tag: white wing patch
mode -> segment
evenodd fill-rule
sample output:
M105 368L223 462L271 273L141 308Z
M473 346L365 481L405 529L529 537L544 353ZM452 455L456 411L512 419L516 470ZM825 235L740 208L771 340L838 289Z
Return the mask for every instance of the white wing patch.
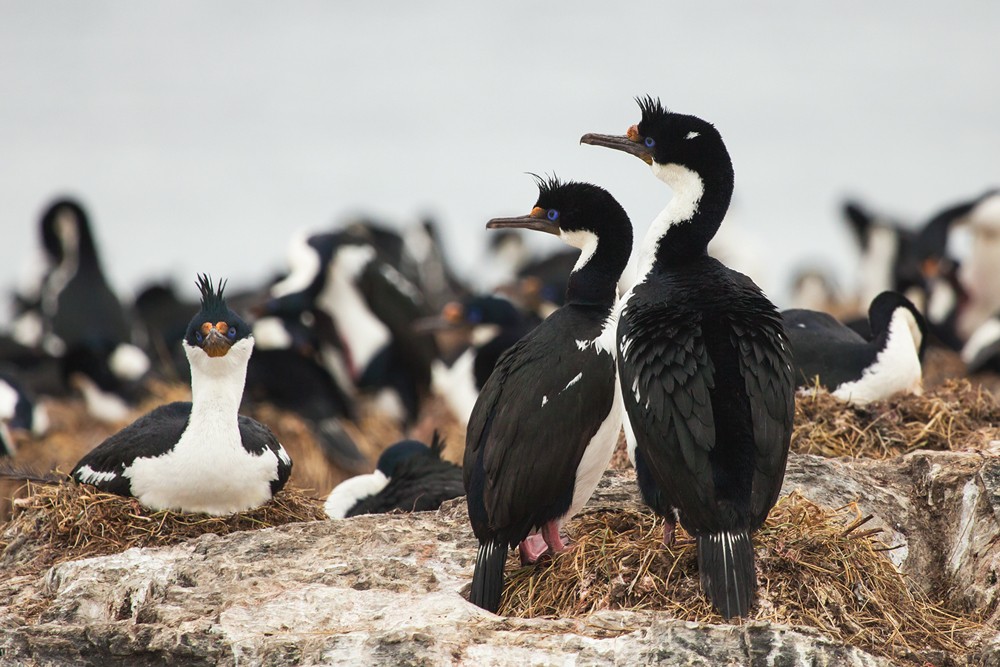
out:
M618 318L617 308L614 308L605 321L601 332L595 339L589 340L576 340L577 348L582 351L592 347L596 353L606 352L611 355L613 360L617 358L615 340Z
M77 474L77 479L83 483L95 485L105 482L111 481L117 478L119 474L112 472L107 472L97 471L93 469L88 465L82 465Z
M562 391L565 391L581 380L583 375L582 372L576 375L573 379L569 381Z
M287 466L291 465L292 462L289 456L283 447L279 444L278 449L276 454L281 463Z

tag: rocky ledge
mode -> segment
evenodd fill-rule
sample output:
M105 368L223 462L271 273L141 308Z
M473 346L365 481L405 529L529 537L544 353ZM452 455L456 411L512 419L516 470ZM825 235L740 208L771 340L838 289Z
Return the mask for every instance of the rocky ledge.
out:
M15 665L308 665L312 664L473 665L645 664L811 666L889 665L893 662L808 629L754 622L737 625L687 623L658 612L606 611L575 619L518 619L493 616L467 603L461 594L471 578L475 548L462 501L453 501L438 512L303 523L224 536L207 535L170 548L131 549L120 554L63 563L42 574L7 582L8 599L0 609L0 663ZM983 634L967 656L920 656L920 660L943 665L1000 665L1000 650L997 571L1000 566L1000 451L918 452L891 461L837 460L793 454L784 488L831 508L855 501L885 531L884 540L899 547L889 553L905 573L934 596L983 617ZM635 505L635 486L631 473L611 471L606 476L591 505Z

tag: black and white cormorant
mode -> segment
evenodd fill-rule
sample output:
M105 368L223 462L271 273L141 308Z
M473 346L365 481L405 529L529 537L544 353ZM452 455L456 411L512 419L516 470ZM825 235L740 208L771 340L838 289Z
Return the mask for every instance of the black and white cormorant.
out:
M201 309L190 322L183 343L191 368L192 402L177 402L161 406L114 434L81 459L70 475L79 482L90 484L103 491L137 498L142 505L155 511L164 509L222 515L258 507L280 490L290 477L292 461L268 427L238 413L254 341L249 326L227 306L223 296L224 282L216 290L207 276L199 276L198 285L202 296Z
M868 316L871 334L868 340L827 313L803 309L784 310L782 316L791 345L796 384L800 387L811 387L817 382L842 401L860 405L883 399L900 392L919 392L921 388L922 369L921 362L927 341L927 331L924 318L907 298L897 292L887 291L877 296L870 305Z
M274 315L256 319L251 325L254 342L254 352L248 365L245 387L244 408L266 402L281 409L294 412L305 421L329 462L353 475L368 469L369 463L342 425L342 419L356 419L353 400L328 372L319 359L318 344L314 330L305 323L312 315L296 313L288 315ZM184 337L192 311L198 306L179 298L171 284L154 284L144 289L135 300L135 307L147 348L161 373L167 377L189 381L190 368L183 349L176 342ZM235 297L251 304L260 303L259 292L251 291ZM235 300L231 291L226 300L232 306Z
M968 340L977 328L1000 311L1000 273L997 269L1000 264L1000 189L993 189L980 196L960 222L967 225L972 237L968 256L963 259L960 277L968 295L968 301L963 304L957 320L957 331L963 340Z
M37 436L44 434L48 427L49 422L46 409L18 379L13 373L0 371L0 457L13 456L16 452L16 443L11 431L25 432Z
M47 208L40 222L41 239L47 261L35 294L22 297L22 303L32 302L18 317L13 326L16 338L24 344L38 347L64 361L63 373L71 384L81 391L91 414L102 420L114 422L126 418L135 399L137 384L150 367L149 359L142 350L131 343L131 334L124 308L105 278L89 220L82 206L74 199L58 199Z
M430 391L430 365L434 356L433 339L414 331L412 323L419 318L429 315L420 290L389 262L383 260L381 251L366 238L350 230L294 238L289 252L290 274L271 288L272 299L262 307L262 315L296 316L308 312L315 320L314 328L321 342L320 354L329 373L343 386L369 394L382 411L408 423L416 419L422 401Z
M1000 373L1000 313L997 313L982 324L975 330L961 351L962 360L967 364L967 372L971 374L986 371Z
M432 385L435 392L442 397L453 414L463 423L467 423L480 391L491 374L501 354L537 326L539 320L521 311L507 298L495 295L476 295L459 302L451 302L445 305L440 316L419 321L417 325L425 330L434 331L440 351L455 350L449 358L444 355L432 363Z
M471 524L479 543L470 601L486 610L497 611L504 585L504 568L509 548L518 545L523 562L534 562L547 550L558 553L567 549L560 535L560 525L586 504L609 462L620 432L622 412L616 372L614 338L617 283L631 253L632 231L627 214L609 193L596 186L578 182L560 183L554 178L540 182L537 203L527 216L490 220L488 229L523 228L553 233L581 251L568 283L565 304L502 355L480 393L468 425L463 469Z
M446 444L436 431L430 447L416 440L404 440L393 445L382 452L373 473L352 477L342 482L331 491L325 503L325 511L330 518L338 519L365 514L387 513L397 510L407 512L437 510L444 501L465 495L461 467L441 458Z
M621 150L642 159L673 192L672 200L653 222L640 248L636 283L623 298L617 336L619 373L626 413L640 480L647 479L643 494L654 509L667 517L667 539L672 535L673 513L696 539L702 587L710 601L727 618L745 615L754 599L756 586L752 533L761 526L778 497L784 474L793 420L794 383L787 340L778 311L750 279L707 255L707 245L722 223L730 202L734 180L732 164L721 136L712 124L693 116L669 112L649 97L639 100L643 118L623 136L587 134L580 141Z
M922 269L922 245L919 232L888 216L873 212L856 201L848 200L843 205L844 215L854 234L861 254L858 272L858 296L861 303L870 303L879 293L892 290L903 294L922 307L926 284Z

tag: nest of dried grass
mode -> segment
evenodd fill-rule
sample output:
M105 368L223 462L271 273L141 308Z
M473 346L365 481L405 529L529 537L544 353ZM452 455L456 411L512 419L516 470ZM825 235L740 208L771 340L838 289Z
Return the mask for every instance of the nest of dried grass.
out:
M0 535L0 565L7 573L35 571L70 560L118 553L132 547L166 546L208 533L221 534L265 528L291 523L324 519L323 502L293 488L285 488L270 501L257 509L218 517L214 516L145 509L134 499L97 491L93 486L68 483L58 484L29 484L29 495L16 501L16 514Z
M882 459L900 455L917 449L956 450L985 447L990 440L995 439L1000 421L1000 400L988 390L963 379L949 381L921 396L903 395L863 406L854 406L841 402L822 389L796 397L796 415L791 447L793 451L830 457L841 456L876 458Z
M855 504L829 511L795 494L780 499L763 529L755 535L758 573L758 601L749 620L814 627L842 641L880 655L909 659L930 651L958 655L968 651L965 640L979 627L975 620L950 611L911 587L884 553L890 549L875 538L880 530L864 528L870 517L862 517ZM662 545L663 521L650 513L624 508L586 511L567 527L576 548L544 564L519 568L510 573L500 612L519 617L574 617L602 609L663 610L680 620L713 623L724 622L701 593L694 545L678 525L678 545L668 549Z

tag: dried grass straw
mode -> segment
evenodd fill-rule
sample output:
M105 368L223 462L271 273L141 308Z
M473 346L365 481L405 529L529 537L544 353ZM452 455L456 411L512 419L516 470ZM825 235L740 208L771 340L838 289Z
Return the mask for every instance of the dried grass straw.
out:
M1000 423L1000 401L989 391L964 379L949 381L922 396L903 395L863 406L852 406L837 400L822 388L796 398L796 412L792 443L792 451L831 457L843 456L884 459L907 453L917 449L952 450L986 447L989 441L997 438L997 428Z
M146 510L133 499L97 491L93 486L71 483L29 485L29 495L14 502L18 511L0 535L0 565L8 574L37 571L55 564L82 558L118 553L132 547L167 546L207 533L224 534L325 518L322 501L311 497L293 488L285 488L269 502L256 509L218 517L208 515Z
M879 530L865 528L870 517L862 517L854 504L830 511L794 494L779 500L764 528L755 535L758 572L758 599L749 620L813 627L864 650L891 657L911 659L923 651L942 651L955 655L967 652L966 640L978 627L976 620L951 611L911 587L884 553L890 548L875 539ZM669 549L662 546L662 519L638 510L615 508L585 512L568 526L575 549L544 564L519 568L510 573L500 613L520 617L575 617L601 609L662 610L683 621L723 623L701 593L694 545L678 525L678 544ZM513 556L507 568L517 568Z

